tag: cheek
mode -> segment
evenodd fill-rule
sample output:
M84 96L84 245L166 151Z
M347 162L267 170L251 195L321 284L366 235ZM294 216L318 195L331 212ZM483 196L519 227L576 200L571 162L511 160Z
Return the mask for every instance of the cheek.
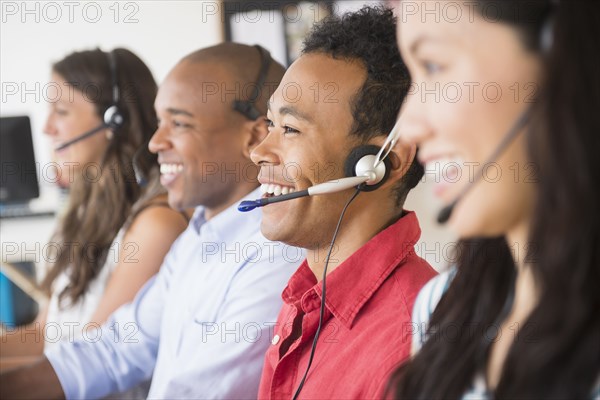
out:
M451 144L453 149L466 161L483 163L493 151L495 145L500 141L505 129L506 122L501 109L507 106L500 102L491 102L481 97L481 90L475 89L473 94L468 88L463 88L462 94L457 101L447 101L454 100L456 91L451 95L442 90L441 102L426 102L431 123L437 135L446 143Z
M451 225L461 236L488 236L505 234L527 222L533 208L536 187L534 181L523 175L523 166L527 165L525 153L525 141L523 136L515 141L498 159L478 173L479 179L464 198L459 203L452 216Z
M471 194L461 201L454 211L449 226L462 238L485 236L485 237L505 235L526 220L527 213L532 207L533 192L517 188L504 180L492 185L481 184Z
M185 181L187 185L220 185L230 180L238 181L239 182L241 178L242 166L238 158L233 158L234 150L231 148L232 144L224 144L213 141L187 140L182 140L176 147L177 155L184 165L184 174L187 178Z
M282 168L281 173L284 180L293 184L298 184L301 186L306 186L321 181L326 172L324 169L326 163L321 162L311 153L306 152L307 148L306 144L299 144L293 146L290 150L282 152L280 156L282 164Z
M308 178L316 183L321 183L326 181L335 180L345 176L345 166L350 149L344 146L339 146L331 145L331 148L327 149L321 149L317 152L309 154L306 159L305 164L310 166Z
M453 148L460 152L463 158L472 158L473 149L472 148L473 142L481 131L477 124L476 118L471 117L480 113L479 105L462 99L460 101L454 102L443 101L425 103L432 128L436 135L445 143L451 144Z
M99 164L108 147L110 141L107 139L105 131L101 131L73 146L70 156L83 167L90 163Z
M56 130L57 134L60 139L65 140L71 139L80 134L84 132L76 122L69 119L62 119L58 120L54 123L54 127Z

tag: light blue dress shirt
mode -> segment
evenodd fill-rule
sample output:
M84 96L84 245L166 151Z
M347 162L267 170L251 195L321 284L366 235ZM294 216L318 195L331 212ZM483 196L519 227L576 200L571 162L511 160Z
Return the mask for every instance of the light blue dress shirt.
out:
M45 353L57 374L67 399L98 398L114 392L126 390L141 381L153 377L148 398L256 398L266 349L271 341L277 316L281 306L281 293L289 278L304 258L303 250L265 239L260 232L261 210L245 213L238 212L235 204L206 222L203 208L197 208L189 226L175 242L168 253L158 274L143 287L132 302L117 309L101 329L89 332L83 340L57 345ZM248 198L258 198L261 194L255 190Z

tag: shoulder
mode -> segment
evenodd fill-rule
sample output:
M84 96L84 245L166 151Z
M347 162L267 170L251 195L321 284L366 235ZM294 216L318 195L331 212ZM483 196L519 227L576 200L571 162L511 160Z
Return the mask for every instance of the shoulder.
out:
M414 332L412 353L417 352L426 340L425 334L427 330L430 318L441 298L448 288L456 273L456 268L451 268L430 280L420 291L416 299L413 310L412 319L414 326L413 332Z
M237 251L240 257L239 274L240 278L245 276L251 280L262 280L266 283L277 286L280 293L292 275L298 268L306 257L305 250L279 242L271 241L263 236L259 229L255 234L247 236L244 240L240 241Z
M158 204L153 204L140 208L135 214L130 222L123 227L122 234L119 238L120 242L116 245L122 250L123 255L136 260L136 264L154 271L157 271L167 255L171 253L170 250L186 230L188 223L181 213L169 207L166 203Z
M141 207L139 211L135 214L131 223L127 228L126 235L134 234L151 234L163 237L167 235L172 236L173 234L178 235L185 230L188 224L182 213L169 207L167 203L158 199L154 199Z
M425 285L437 275L437 271L430 266L427 262L412 251L402 260L402 261L393 273L393 276L399 288L406 298L407 302L412 309L416 296L423 287Z

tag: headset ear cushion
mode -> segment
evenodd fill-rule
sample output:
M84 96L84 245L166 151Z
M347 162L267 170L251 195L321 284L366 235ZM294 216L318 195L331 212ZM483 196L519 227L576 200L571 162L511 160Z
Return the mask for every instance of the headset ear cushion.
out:
M362 158L369 155L376 156L380 149L380 147L375 145L361 145L352 150L346 159L344 170L345 177L350 177L357 176L356 171L356 167ZM372 191L377 189L385 183L390 174L391 166L389 159L385 158L383 162L385 169L382 179L378 183L371 185L364 184L361 186L361 190L366 191Z
M103 117L105 125L106 125L113 129L117 129L123 126L124 122L124 118L115 104L106 110Z

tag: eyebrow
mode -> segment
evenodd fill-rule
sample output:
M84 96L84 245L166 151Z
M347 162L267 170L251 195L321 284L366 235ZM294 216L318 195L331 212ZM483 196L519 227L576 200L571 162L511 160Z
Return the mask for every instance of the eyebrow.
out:
M310 117L306 114L300 111L296 108L292 106L283 106L279 108L279 114L282 115L290 115L298 119L300 119L310 123L312 123L312 118ZM268 109L271 113L273 112L271 108L271 102L268 102L267 105Z
M191 113L187 111L181 109L173 108L167 108L167 110L166 110L169 114L176 115L184 115L189 117L193 117L195 116Z
M409 49L410 53L415 54L418 49L423 43L424 42L428 41L435 42L444 42L444 39L435 38L431 36L427 35L421 35L410 45Z

